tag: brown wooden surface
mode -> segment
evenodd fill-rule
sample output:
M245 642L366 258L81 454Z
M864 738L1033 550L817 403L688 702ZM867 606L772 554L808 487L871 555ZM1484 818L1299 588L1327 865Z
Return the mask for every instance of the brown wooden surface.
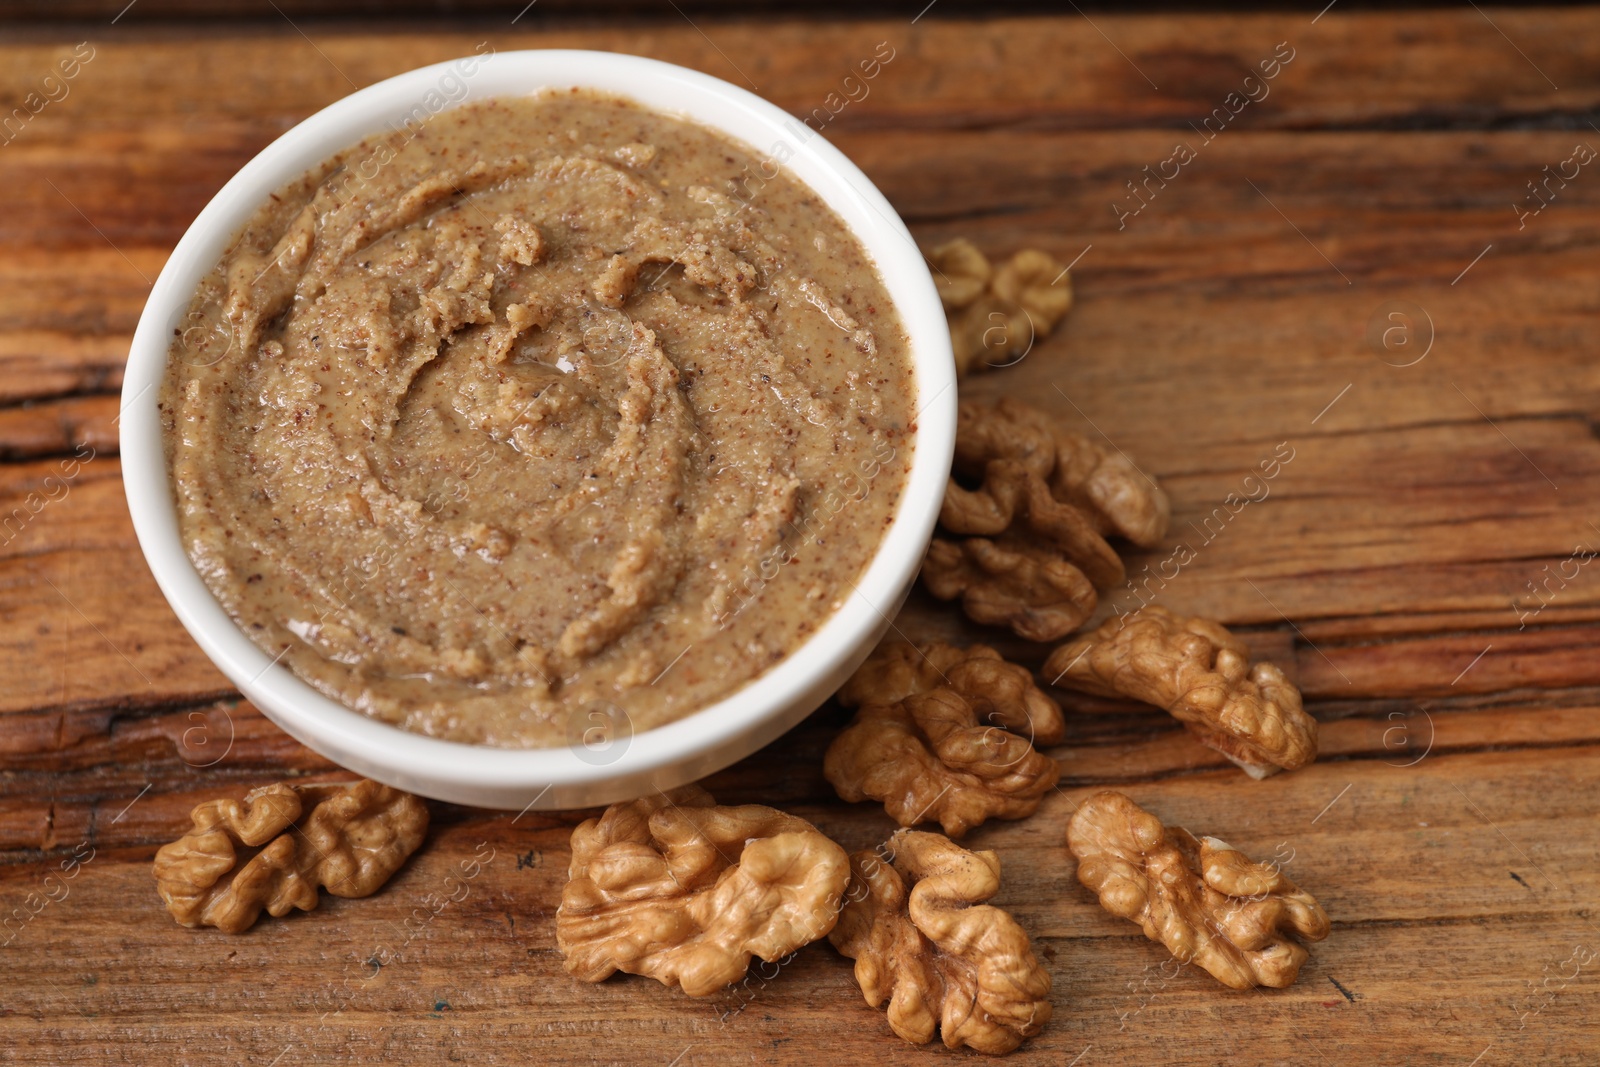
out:
M927 18L842 24L655 21L639 28L529 29L505 24L411 33L359 26L28 28L0 46L0 99L11 108L83 37L97 49L77 78L0 153L0 522L35 493L61 496L0 536L0 912L0 1061L24 1063L915 1063L954 1054L904 1045L860 999L847 962L823 944L745 992L696 1002L639 978L580 986L563 973L552 939L570 829L585 813L509 815L436 805L430 842L381 895L262 923L240 938L177 928L155 898L149 861L200 799L330 767L243 704L176 623L137 553L122 494L113 425L121 364L149 282L191 218L232 172L284 128L359 85L476 47L604 47L662 57L746 83L793 112L809 112L881 40L898 56L828 128L927 242L966 234L994 253L1036 243L1077 264L1078 306L1064 329L1016 367L969 384L1033 397L1085 432L1102 432L1161 476L1176 501L1173 536L1131 569L1165 558L1282 441L1296 458L1161 594L1160 603L1218 616L1297 677L1323 727L1323 757L1311 768L1256 784L1151 712L1073 716L1061 789L1028 821L982 827L970 840L1002 855L1005 905L1029 928L1055 979L1055 1018L1016 1063L1586 1064L1600 1057L1600 959L1572 974L1574 947L1600 951L1600 656L1600 563L1536 601L1527 590L1580 546L1600 547L1599 172L1592 163L1520 232L1512 204L1582 141L1600 148L1600 17L1585 9L1290 13L964 22ZM1290 990L1235 993L1190 970L1168 979L1163 951L1101 911L1075 882L1062 831L1076 799L1111 784L1160 814L1268 857L1286 842L1290 874L1325 903L1335 927ZM788 807L855 848L877 844L891 827L879 809L838 803L820 776L821 754L842 716L826 708L788 739L706 782L721 799ZM1109 205L1285 39L1296 59L1120 233ZM1373 312L1394 299L1425 307L1437 334L1426 359L1389 367L1364 339ZM967 632L947 609L915 597L897 624L911 636ZM429 911L446 878L481 847L495 852L465 900ZM75 852L94 857L70 881L45 881ZM93 450L63 497L49 476ZM1043 651L986 634L1036 663Z

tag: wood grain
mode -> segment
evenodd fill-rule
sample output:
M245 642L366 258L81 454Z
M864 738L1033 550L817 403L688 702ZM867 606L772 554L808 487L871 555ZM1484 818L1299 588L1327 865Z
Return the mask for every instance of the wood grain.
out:
M1579 547L1600 547L1600 372L1596 360L1600 178L1586 171L1521 228L1513 205L1580 140L1600 146L1600 15L1591 9L1214 14L1016 19L823 22L661 18L580 26L480 18L415 30L349 22L98 25L82 4L73 28L30 27L0 47L0 101L13 106L85 37L96 50L66 95L0 145L0 691L0 1057L19 1063L547 1062L657 1064L924 1062L862 1003L845 959L815 945L775 976L696 1002L634 977L585 987L564 975L552 939L570 829L590 812L513 815L437 805L429 843L381 895L273 920L238 938L176 928L153 893L149 860L200 800L284 777L337 773L243 702L176 623L138 554L122 492L114 429L121 365L149 284L192 217L238 167L294 122L361 85L477 47L597 47L654 55L746 84L805 115L881 40L897 49L867 97L831 119L826 134L862 166L927 243L965 234L996 254L1037 244L1076 264L1074 314L1017 367L969 381L972 392L1027 395L1073 428L1111 440L1161 476L1174 498L1174 530L1162 547L1129 558L1135 581L1186 542L1196 555L1174 578L1114 595L1218 616L1298 680L1322 726L1322 759L1298 773L1252 783L1157 712L1071 696L1061 789L1028 821L980 828L971 840L1002 855L1002 902L1031 930L1055 981L1055 1018L1016 1063L1577 1064L1592 1062L1600 1031L1600 976L1565 964L1576 946L1599 949L1600 570L1550 580ZM1162 950L1102 911L1076 883L1063 826L1078 799L1110 785L1167 818L1265 856L1292 847L1291 875L1326 904L1335 928L1290 990L1232 993L1190 970L1173 975ZM892 828L880 809L840 804L820 776L821 755L846 716L829 705L777 745L707 780L720 799L775 804L812 819L850 849L877 844ZM1264 99L1249 106L1120 228L1112 206L1154 165L1284 40L1296 50ZM982 638L1035 665L1047 650L970 626L919 592L895 622L910 637ZM1432 348L1374 349L1368 325L1396 300L1426 311ZM1223 502L1281 442L1295 451L1261 501L1229 514ZM446 876L481 848L495 855L463 899L433 913ZM66 882L60 864L77 850L94 857Z

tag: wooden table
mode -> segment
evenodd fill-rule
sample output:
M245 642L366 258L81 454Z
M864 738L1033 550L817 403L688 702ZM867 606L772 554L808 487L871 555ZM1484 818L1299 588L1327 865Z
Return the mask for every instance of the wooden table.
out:
M1072 427L1109 438L1161 476L1176 504L1166 546L1132 560L1136 576L1187 541L1197 557L1160 591L1159 603L1220 618L1296 677L1322 727L1322 758L1307 770L1251 782L1156 713L1072 716L1060 790L1028 821L982 827L970 841L1003 857L1002 903L1030 930L1055 979L1055 1018L1015 1063L1590 1064L1600 1061L1600 832L1600 656L1600 494L1600 172L1590 165L1534 202L1527 183L1560 171L1578 143L1600 147L1600 13L1581 9L1207 15L982 21L897 18L832 24L679 19L572 28L504 17L451 25L118 23L20 29L0 49L4 103L14 106L82 39L94 49L69 86L0 147L0 522L0 850L0 1061L23 1063L832 1063L919 1063L951 1053L903 1044L859 998L848 963L823 944L743 994L694 1001L638 977L585 986L566 977L552 939L571 827L590 812L515 815L435 805L431 840L384 892L226 935L177 928L154 895L150 860L200 799L331 768L243 703L177 624L137 552L122 494L114 428L121 363L151 279L192 217L231 173L286 127L358 86L477 47L597 47L654 55L750 85L791 112L809 113L882 41L896 58L827 128L929 243L965 234L995 254L1037 244L1076 264L1077 310L1020 365L963 387L1034 397ZM1075 882L1062 831L1076 800L1106 785L1262 858L1293 853L1288 872L1326 905L1335 927L1290 990L1231 993L1191 968L1173 978L1164 951L1103 912ZM892 826L879 808L840 804L820 776L821 753L844 717L830 706L788 738L705 783L724 801L772 803L811 819L851 849L877 844ZM1195 129L1264 60L1292 48L1293 59L1209 141ZM1283 441L1294 452L1263 500L1204 524ZM907 634L974 636L944 606L915 597L897 623ZM1127 189L1182 143L1195 155L1140 208ZM462 901L439 905L446 877L479 851L494 855ZM1033 663L1044 650L983 634Z

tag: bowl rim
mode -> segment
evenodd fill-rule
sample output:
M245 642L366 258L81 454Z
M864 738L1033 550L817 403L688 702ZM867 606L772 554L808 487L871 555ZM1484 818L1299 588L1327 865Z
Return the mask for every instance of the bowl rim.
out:
M131 344L119 414L123 482L137 540L163 595L207 657L269 718L309 747L372 777L446 799L493 792L500 807L512 807L510 794L533 797L527 808L565 806L617 779L655 780L723 745L706 774L751 752L757 745L738 751L741 737L774 736L773 719L789 715L784 731L811 712L826 694L795 714L819 678L841 679L871 649L914 578L935 522L955 441L955 373L942 306L916 242L886 199L847 156L772 103L721 79L662 61L621 53L574 50L521 50L447 60L396 75L342 98L288 130L245 164L206 205L176 245L149 294ZM915 395L912 463L890 526L843 604L778 663L713 703L660 726L626 734L614 760L575 748L515 749L429 737L368 716L313 688L255 644L231 618L201 579L181 541L157 406L174 330L198 284L268 194L415 108L450 77L471 80L467 93L446 105L579 86L627 96L654 110L689 119L740 141L808 186L842 219L875 263L909 337ZM766 155L750 132L774 138Z

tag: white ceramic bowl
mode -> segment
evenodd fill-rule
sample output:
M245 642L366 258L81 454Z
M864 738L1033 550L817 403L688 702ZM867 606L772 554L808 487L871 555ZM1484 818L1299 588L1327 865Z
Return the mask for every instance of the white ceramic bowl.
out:
M249 162L207 205L179 243L154 286L132 342L121 405L121 452L126 493L139 543L162 591L198 645L256 706L294 738L352 771L403 789L443 800L504 809L550 809L600 805L691 782L746 756L792 727L833 693L883 635L914 579L937 515L954 447L955 371L944 316L929 273L906 227L882 195L844 155L774 105L724 81L682 67L634 56L587 51L523 51L481 56L420 68L357 92L299 123ZM428 738L362 715L315 691L259 649L223 611L191 564L180 541L156 406L173 333L203 276L214 268L231 238L272 192L344 148L410 117L469 100L575 86L612 92L723 131L783 166L817 192L846 223L875 260L911 338L918 417L912 470L895 518L874 558L844 607L779 664L728 697L676 722L630 736L625 729L564 748L516 751Z

